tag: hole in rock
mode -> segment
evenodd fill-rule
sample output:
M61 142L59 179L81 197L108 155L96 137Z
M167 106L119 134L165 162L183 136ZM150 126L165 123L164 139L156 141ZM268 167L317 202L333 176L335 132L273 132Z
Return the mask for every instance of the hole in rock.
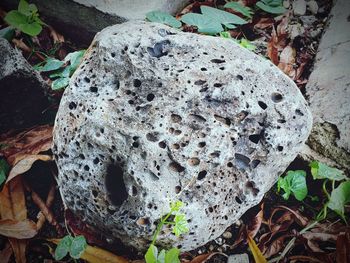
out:
M256 168L260 163L261 161L256 159L254 160L252 160L251 165L252 168Z
M279 146L277 147L278 151L283 151L283 146Z
M264 110L268 107L267 106L264 102L260 101L258 101L258 105Z
M98 90L99 89L95 86L91 86L90 89L90 91L96 93Z
M105 179L105 184L109 199L113 205L118 206L119 206L127 199L128 195L124 182L123 177L123 171L121 166L117 164L109 164L107 168L107 171Z
M177 123L181 122L182 119L181 116L180 116L176 114L172 114L171 117L171 121L175 123Z
M169 164L169 168L174 171L176 172L180 172L179 173L184 171L186 169L178 163L176 162L172 162Z
M246 156L242 154L236 153L235 152L235 156L237 167L241 169L245 169L248 168L250 162L250 158L249 158Z
M76 108L77 107L76 103L72 102L70 102L69 105L69 109L72 110Z
M152 133L147 133L146 135L146 139L149 141L153 142L157 142L159 139L159 133L157 132L150 132Z
M241 75L237 75L236 77L238 78L236 79L243 80L243 76Z
M152 101L155 97L155 95L151 93L147 95L147 101Z
M159 58L163 56L166 56L168 53L167 49L169 48L170 42L169 40L166 40L159 42L155 44L153 48L151 47L147 47L147 50L150 55L150 56L154 57Z
M197 178L199 179L197 180L201 180L204 179L207 174L207 171L203 170L204 171L199 172Z
M206 81L204 80L197 80L193 83L196 85L202 85L206 83Z
M206 146L206 142L199 142L198 145L198 147L202 148Z
M225 60L219 59L212 59L211 62L213 63L222 64L220 63L225 63Z
M235 200L238 204L242 204L242 200L237 196L236 195Z
M218 115L214 115L214 118L220 122L224 124L229 126L231 125L231 121L230 119L226 117L227 118Z
M175 192L176 194L180 193L181 190L181 186L176 186L175 188Z
M141 85L141 81L138 79L134 79L133 83L134 87L140 87Z
M282 94L275 92L273 94L272 92L271 98L273 102L278 103L282 101L283 99L283 98Z
M250 141L251 141L256 144L259 142L261 136L259 135L261 134L255 134L251 135L248 137Z
M304 116L304 115L300 109L296 109L295 112L296 114L300 116Z
M132 196L136 196L137 194L137 190L135 186L132 186Z
M162 141L158 143L159 147L163 149L167 148L166 147L166 145L165 141Z
M202 69L201 67L201 71L207 71L207 69L203 67Z

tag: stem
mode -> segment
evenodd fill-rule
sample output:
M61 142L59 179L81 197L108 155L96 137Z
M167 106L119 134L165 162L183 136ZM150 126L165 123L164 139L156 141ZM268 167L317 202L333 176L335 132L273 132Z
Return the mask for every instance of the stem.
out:
M163 226L167 221L166 221L171 215L173 211L173 209L171 209L169 213L163 218L161 220L157 227L156 231L153 237L151 245L154 245L156 240L157 240L157 238Z
M326 183L327 185L328 180L325 180L322 187L324 192L326 195L329 200L330 198L330 196L326 188Z

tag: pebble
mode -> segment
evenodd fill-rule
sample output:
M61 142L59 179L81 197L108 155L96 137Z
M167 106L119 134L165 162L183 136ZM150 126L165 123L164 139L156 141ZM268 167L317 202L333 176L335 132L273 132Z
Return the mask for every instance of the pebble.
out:
M288 0L284 0L283 3L283 7L287 9L290 7L290 1Z
M307 26L311 26L313 23L317 21L316 17L313 15L309 15L311 16L301 16L300 19L302 21L303 25Z
M312 14L317 14L318 12L318 5L316 1L314 0L312 0L308 2L307 3L308 8Z
M209 251L213 251L214 250L214 246L212 245L209 246Z
M223 236L225 239L229 239L232 238L232 233L227 231L225 232L224 232Z
M222 245L224 242L222 238L220 237L215 240L215 241L218 245Z
M306 12L306 4L305 0L295 0L293 3L293 11L295 15L301 16L305 14Z

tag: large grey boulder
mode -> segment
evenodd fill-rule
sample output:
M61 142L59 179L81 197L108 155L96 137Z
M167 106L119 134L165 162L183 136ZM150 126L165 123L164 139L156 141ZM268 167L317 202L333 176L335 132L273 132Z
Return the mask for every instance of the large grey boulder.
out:
M4 132L10 129L23 128L40 123L44 116L43 113L49 104L46 94L49 87L39 74L35 71L18 50L13 48L6 39L0 37L0 123L0 132Z
M349 27L350 1L344 0L337 0L332 10L329 26L321 40L317 53L315 67L309 79L306 89L314 119L314 125L306 146L302 152L302 157L307 160L318 160L339 168L350 171L350 75L350 32Z
M220 235L248 209L258 203L297 154L304 143L311 128L311 115L301 94L293 82L271 63L229 40L182 32L157 23L129 22L124 24L108 27L96 36L81 65L74 75L63 96L55 124L53 149L59 170L59 186L68 207L107 236L121 239L126 244L143 251L148 246L160 218L169 211L169 201L181 199L186 205L184 211L188 220L190 232L178 239L166 229L160 236L160 244L177 246L184 250L189 250L204 244Z

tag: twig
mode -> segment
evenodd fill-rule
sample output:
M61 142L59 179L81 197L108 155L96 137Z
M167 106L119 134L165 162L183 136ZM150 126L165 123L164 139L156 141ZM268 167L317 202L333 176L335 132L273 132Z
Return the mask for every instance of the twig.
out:
M27 191L30 192L34 203L37 205L46 218L50 224L54 226L59 234L60 234L63 232L60 226L57 222L54 216L50 210L48 208L44 202L37 193L32 190L29 185L25 185Z
M52 184L49 191L46 201L46 205L49 209L50 208L53 202L55 195L55 186L56 185ZM42 211L41 210L38 214L37 219L38 217L37 225L37 229L40 230L45 222L46 220L46 218Z

